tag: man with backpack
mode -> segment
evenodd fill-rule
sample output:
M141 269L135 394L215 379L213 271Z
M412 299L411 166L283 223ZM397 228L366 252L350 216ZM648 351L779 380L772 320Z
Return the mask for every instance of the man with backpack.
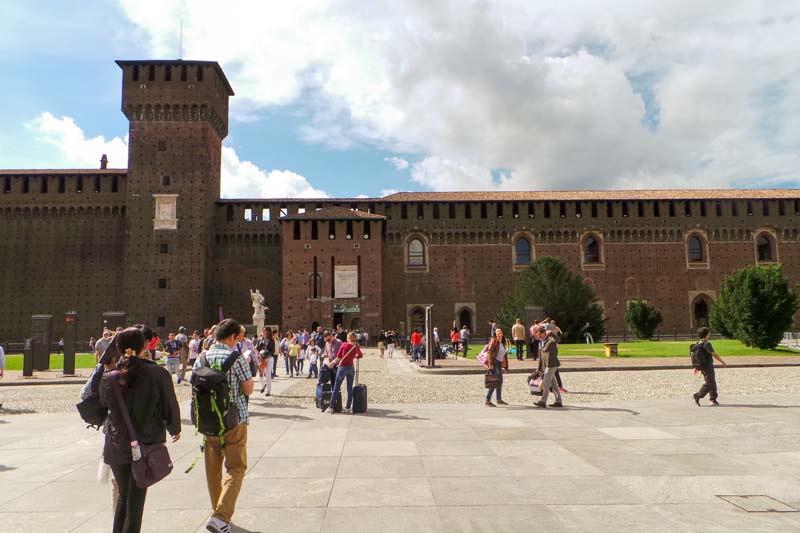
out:
M196 361L192 379L194 390L193 406L198 430L206 436L203 448L207 483L213 514L205 528L216 533L229 533L230 523L247 468L247 435L249 418L246 397L252 394L254 386L253 378L248 363L242 355L234 350L242 328L235 320L225 319L217 326L215 341L203 355ZM218 381L219 372L224 374L224 384ZM220 397L220 391L227 389L227 397ZM206 388L202 387L204 379L210 385ZM223 463L226 471L224 481L222 474Z
M718 397L713 360L716 359L721 365L726 366L726 364L714 350L710 342L710 330L706 327L702 327L698 329L699 341L690 347L690 354L695 374L702 372L704 379L704 384L697 393L693 394L693 398L695 403L700 407L700 399L709 394L710 405L714 406L719 405L717 399Z

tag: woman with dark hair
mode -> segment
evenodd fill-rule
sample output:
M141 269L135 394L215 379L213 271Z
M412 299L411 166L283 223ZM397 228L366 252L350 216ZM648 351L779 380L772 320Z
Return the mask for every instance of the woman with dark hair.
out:
M109 419L104 448L104 461L110 466L119 489L119 495L114 515L113 532L140 532L146 491L137 486L132 476L132 444L138 440L137 446L166 442L166 430L171 434L173 443L180 439L181 423L179 407L169 373L150 359L145 337L141 329L132 326L117 334L114 341L121 356L117 365L118 371L104 376L100 386L100 402L109 409ZM124 402L136 435L129 435L121 405L115 397L112 380L118 380Z
M272 378L274 370L275 341L273 337L273 333L271 327L266 327L262 329L262 335L257 344L257 348L261 363L260 372L262 383L261 393L270 396L271 392Z
M491 400L493 393L497 390L497 405L508 405L502 399L503 372L508 370L508 359L507 355L509 344L505 338L502 329L495 327L495 335L491 340L489 344L487 365L492 373L498 376L499 380L497 388L490 388L487 390L485 404L487 406L495 407Z

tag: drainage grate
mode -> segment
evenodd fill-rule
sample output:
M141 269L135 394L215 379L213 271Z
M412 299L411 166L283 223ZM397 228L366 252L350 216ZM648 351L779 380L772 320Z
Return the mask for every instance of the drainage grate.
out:
M716 495L721 499L747 512L778 512L782 513L789 512L800 512L800 510L780 501L765 495Z

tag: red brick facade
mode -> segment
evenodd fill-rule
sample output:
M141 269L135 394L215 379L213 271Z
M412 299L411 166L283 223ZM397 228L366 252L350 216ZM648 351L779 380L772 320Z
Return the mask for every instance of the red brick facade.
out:
M79 335L96 335L102 311L127 310L130 319L154 324L163 334L180 326L198 329L217 320L220 305L225 315L250 323L249 288L259 288L268 301L267 323L292 327L329 326L338 321L374 332L383 327L405 330L421 316L422 306L433 304L433 322L441 328L467 320L479 336L511 289L525 259L549 255L559 257L593 286L604 307L609 331L622 332L626 301L644 297L663 311L663 333L689 332L713 304L723 275L748 264L781 262L792 283L800 282L800 190L595 191L491 193L402 193L383 198L291 200L223 200L219 199L221 143L227 132L229 85L216 62L123 61L123 111L130 122L129 170L80 170L0 171L0 294L0 340L17 340L29 335L31 314L52 313L56 317L53 334L58 336L64 311L80 312ZM356 280L355 296L337 299L334 284L337 266L342 280ZM156 203L175 198L173 219L156 221ZM597 242L595 262L586 262L589 237Z

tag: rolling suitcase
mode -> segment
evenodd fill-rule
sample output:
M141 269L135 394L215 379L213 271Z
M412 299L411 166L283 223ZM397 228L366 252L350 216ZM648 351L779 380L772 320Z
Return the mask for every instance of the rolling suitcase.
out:
M353 413L365 413L367 410L368 401L367 400L367 386L363 384L358 384L359 374L359 359L356 359L356 373L355 380L356 384L353 388Z

